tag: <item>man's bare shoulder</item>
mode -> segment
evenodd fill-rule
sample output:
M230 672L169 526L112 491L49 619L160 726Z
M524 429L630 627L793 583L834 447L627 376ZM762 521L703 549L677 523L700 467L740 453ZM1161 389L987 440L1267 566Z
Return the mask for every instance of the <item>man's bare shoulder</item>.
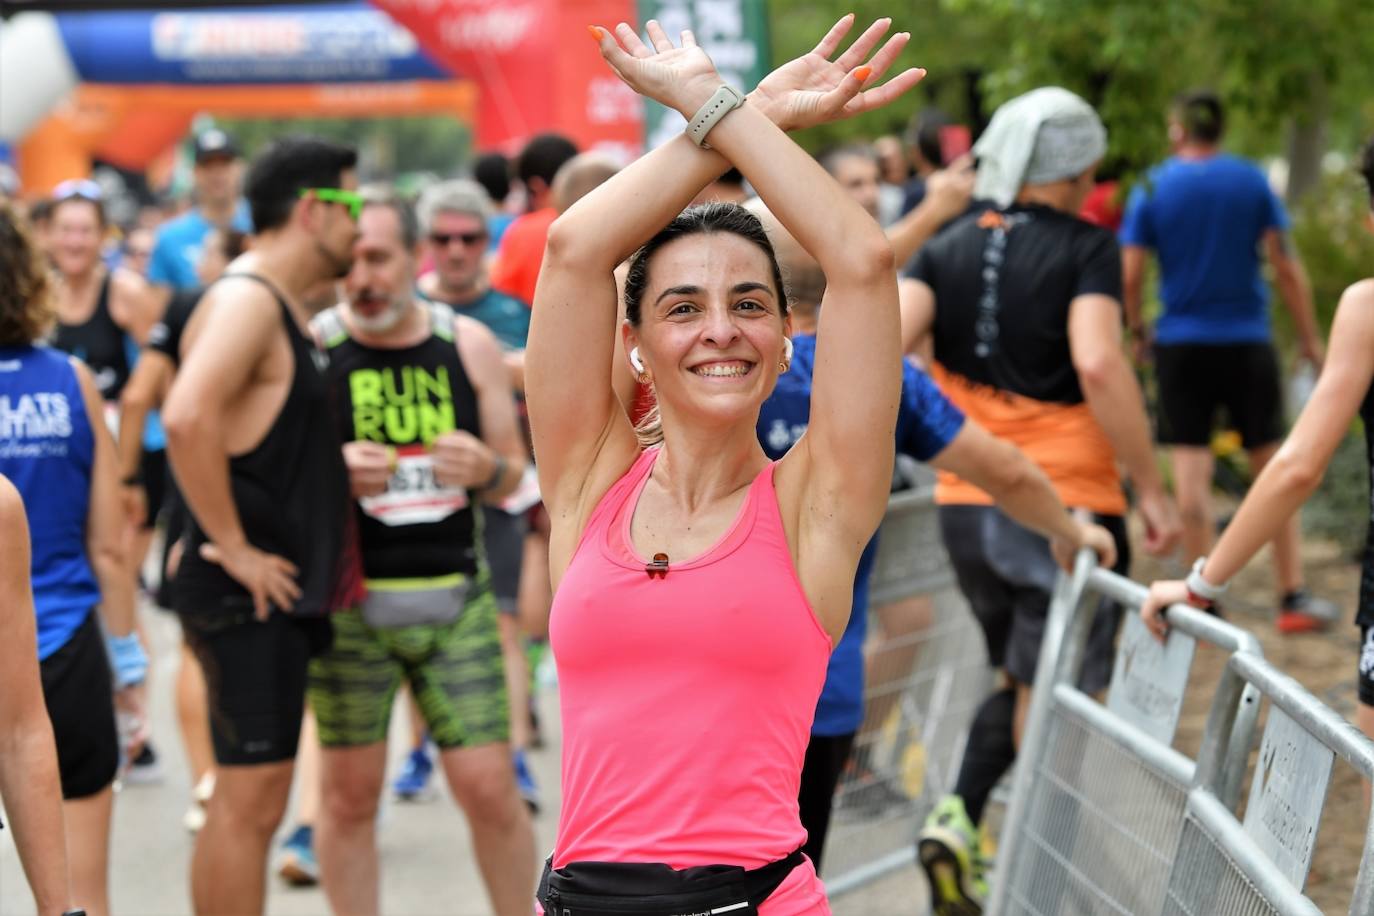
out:
M264 348L271 339L272 332L282 328L280 307L273 292L262 283L249 277L228 275L222 278L208 289L194 311L183 334L182 351L184 359L203 346L215 350L233 349L244 355L252 354L255 343Z

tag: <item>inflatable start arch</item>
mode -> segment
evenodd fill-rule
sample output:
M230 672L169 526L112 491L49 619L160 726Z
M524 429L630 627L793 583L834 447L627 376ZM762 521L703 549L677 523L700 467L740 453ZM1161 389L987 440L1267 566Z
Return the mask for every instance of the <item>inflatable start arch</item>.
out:
M0 140L15 143L26 188L43 191L63 179L88 172L93 156L139 171L177 142L198 112L240 116L356 116L442 113L474 122L479 147L512 150L538 130L559 130L583 146L608 148L627 158L641 151L643 140L643 105L606 70L583 36L587 22L634 21L633 0L381 0L349 2L279 5L254 9L195 9L19 14L0 26Z

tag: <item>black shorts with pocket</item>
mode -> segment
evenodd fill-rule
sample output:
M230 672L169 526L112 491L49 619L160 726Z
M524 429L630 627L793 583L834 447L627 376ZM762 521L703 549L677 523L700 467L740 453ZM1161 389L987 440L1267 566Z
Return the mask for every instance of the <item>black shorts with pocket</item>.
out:
M194 597L185 589L177 588L177 610L187 642L201 664L206 679L212 742L218 765L250 765L293 760L296 754L305 704L308 665L311 657L328 648L333 631L329 618L311 617L297 618L274 609L266 621L257 621L246 596L223 600L216 606L197 605Z
M67 642L40 664L42 688L54 733L63 798L71 800L94 796L112 784L119 768L119 743L113 700L112 674L101 629L93 610Z
M484 506L482 534L487 561L491 576L491 587L501 613L511 615L518 613L518 596L522 570L525 535L530 527L524 514L512 515L496 507Z
M1156 345L1154 353L1158 394L1158 440L1161 445L1209 447L1220 407L1225 409L1228 425L1240 434L1243 447L1248 450L1274 444L1282 438L1282 393L1278 360L1273 347L1268 343L1256 344L1200 345L1192 344Z
M1046 538L1016 523L996 507L977 505L940 506L938 511L943 539L961 591L983 630L991 664L1005 669L1019 684L1033 683L1058 569ZM1093 694L1109 684L1114 657L1115 641L1121 618L1119 606L1105 600L1099 602L1088 640L1079 687ZM1119 556L1114 571L1125 576L1130 564L1130 545L1123 517L1098 515L1093 520L1113 534Z

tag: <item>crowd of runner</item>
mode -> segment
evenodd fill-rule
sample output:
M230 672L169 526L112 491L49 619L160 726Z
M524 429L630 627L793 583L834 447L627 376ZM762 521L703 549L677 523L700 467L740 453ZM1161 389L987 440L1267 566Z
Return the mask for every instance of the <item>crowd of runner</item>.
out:
M113 785L159 784L179 739L193 788L183 824L196 838L189 885L197 914L262 912L269 864L292 884L320 884L335 912L376 913L380 903L376 825L380 796L425 797L438 769L468 822L490 909L503 915L615 910L668 913L744 903L765 914L829 912L818 875L837 783L869 767L859 735L882 717L864 703L868 582L897 454L933 465L943 544L1002 681L976 711L953 794L938 800L915 846L938 915L980 912L989 874L979 825L992 790L1014 762L1056 573L1083 547L1127 573L1136 513L1139 548L1192 569L1186 582L1158 582L1141 614L1162 639L1171 602L1219 610L1225 584L1266 542L1274 545L1276 627L1285 634L1328 627L1342 612L1304 587L1296 516L1354 415L1374 422L1374 279L1349 288L1337 312L1328 357L1283 205L1257 167L1224 151L1225 109L1210 92L1181 96L1166 117L1174 154L1130 189L1095 180L1109 137L1093 107L1065 89L1042 88L1004 104L978 138L932 109L913 116L907 133L806 155L785 132L903 102L920 70L882 79L908 39L880 19L841 53L848 16L808 55L779 67L743 103L690 38L592 28L603 57L632 89L684 114L685 135L626 166L546 133L509 158L491 152L411 199L361 173L355 149L315 137L287 136L244 158L233 136L214 128L192 137L194 194L177 216L150 206L130 225L112 226L103 186L80 176L41 196L0 197L0 584L5 642L0 670L0 792L39 913L138 911L107 893ZM539 794L526 757L539 744L530 659L549 641L560 681L563 761L558 841L536 892ZM1287 444L1264 261L1320 379ZM1221 419L1238 432L1258 481L1215 549L1211 442ZM1360 727L1374 737L1374 535L1358 605ZM151 683L139 607L174 613L183 636L175 683ZM1090 634L1081 686L1096 693L1108 683L1120 612L1104 604ZM919 631L930 612L920 600L872 608L888 633ZM409 722L410 752L387 786L387 734L398 695ZM149 733L148 690L175 691L179 735ZM1158 260L1160 315L1147 323L1143 279ZM1136 369L1150 361L1159 391L1152 421ZM1374 207L1374 145L1361 162Z

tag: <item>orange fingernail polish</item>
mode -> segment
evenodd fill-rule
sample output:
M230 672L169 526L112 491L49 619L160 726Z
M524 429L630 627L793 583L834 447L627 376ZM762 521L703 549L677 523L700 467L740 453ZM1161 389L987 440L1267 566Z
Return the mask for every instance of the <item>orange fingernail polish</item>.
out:
M595 41L599 43L602 37L602 32L600 28L593 25L587 26L588 31Z
M871 66L861 66L852 71L853 74L861 83L866 81L869 77L872 71Z

